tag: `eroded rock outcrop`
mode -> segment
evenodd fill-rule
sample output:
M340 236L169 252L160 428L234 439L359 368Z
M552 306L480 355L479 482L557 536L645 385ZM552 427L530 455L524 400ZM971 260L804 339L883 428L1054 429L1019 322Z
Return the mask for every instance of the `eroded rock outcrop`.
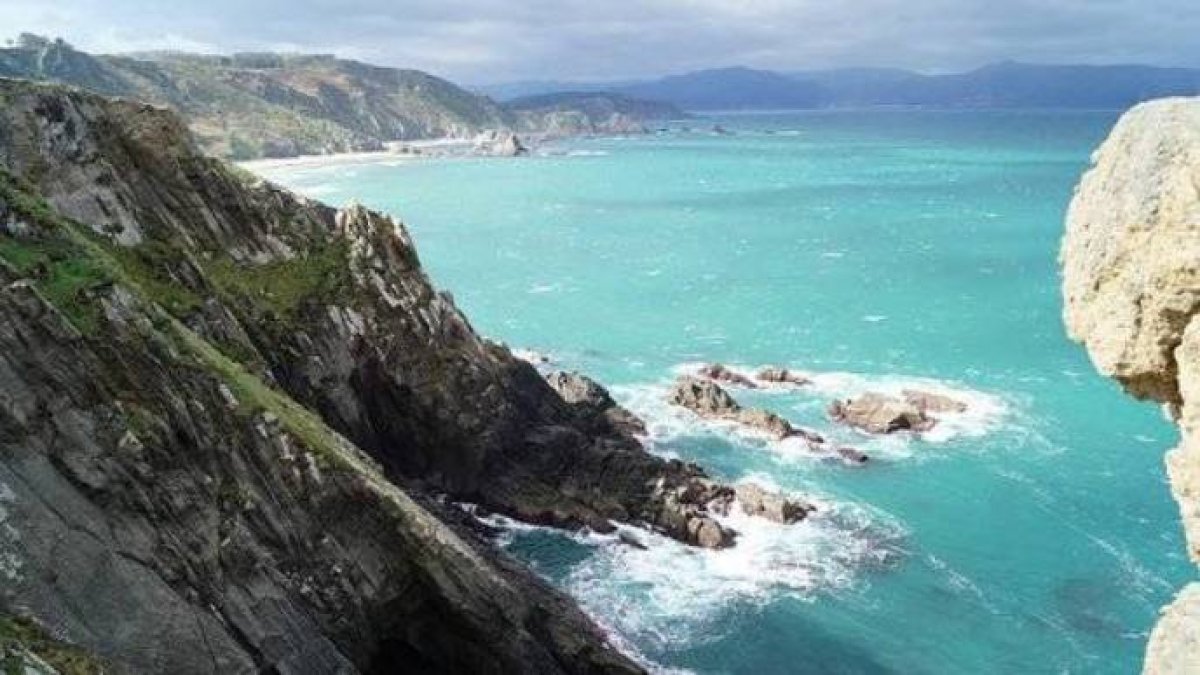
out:
M695 466L656 459L621 429L599 430L546 383L533 367L477 335L448 295L432 288L403 225L359 206L336 210L245 177L198 153L180 120L160 109L60 88L0 81L0 388L6 393L0 421L0 613L30 617L54 635L116 664L118 672L395 672L638 672L571 602L477 538L462 515L429 497L437 493L537 523L604 528L611 519L646 525L692 544L727 545L734 537L707 514L705 494L723 489Z
M605 388L591 378L575 372L555 371L546 376L547 382L566 402L576 407L584 417L590 420L602 430L610 433L614 431L634 435L646 435L646 427L644 421L616 402Z
M936 420L928 415L921 407L907 400L873 392L869 392L853 399L834 401L829 408L829 416L836 421L876 434L885 434L901 431L923 432L936 426Z
M749 429L763 433L775 439L783 439L795 435L804 435L808 433L797 429L789 422L776 414L765 410L744 408L713 380L684 376L678 379L669 396L669 401L673 404L687 409L700 416L708 419L732 421Z
M1181 429L1183 441L1166 455L1171 488L1180 507L1190 558L1200 563L1200 333L1200 139L1200 99L1171 99L1140 105L1124 115L1094 157L1094 167L1083 177L1070 207L1061 255L1065 320L1070 337L1084 344L1095 366L1137 397L1162 402ZM1200 586L1192 583L1173 601L1152 633L1144 669L1150 673L1200 672Z

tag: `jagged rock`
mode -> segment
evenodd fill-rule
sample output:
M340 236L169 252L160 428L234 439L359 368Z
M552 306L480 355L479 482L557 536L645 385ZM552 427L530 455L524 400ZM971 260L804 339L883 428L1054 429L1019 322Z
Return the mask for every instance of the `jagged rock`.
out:
M1094 165L1080 182L1069 209L1060 258L1063 275L1064 319L1071 338L1084 344L1097 370L1117 380L1133 396L1162 402L1183 433L1180 445L1167 453L1167 474L1180 509L1190 558L1200 564L1200 378L1200 285L1197 274L1200 246L1197 230L1200 196L1200 99L1167 99L1139 105L1124 114L1093 158ZM1195 584L1187 587L1167 609L1152 634L1145 662L1146 673L1199 672L1200 592Z
M772 412L756 408L737 410L732 419L742 425L762 432L776 439L781 440L799 434L789 421Z
M864 394L858 398L832 402L829 409L829 415L834 420L872 433L883 434L904 430L918 432L930 430L937 422L929 417L916 406L904 400L872 392Z
M677 381L669 397L670 402L690 410L701 417L735 422L749 429L760 432L779 440L796 435L804 435L806 439L815 435L807 431L798 431L786 420L774 413L760 409L745 409L713 380L682 375Z
M635 435L646 435L645 423L630 411L616 403L605 388L593 380L579 373L556 371L547 375L546 380L555 391L568 403L576 407L584 417L601 426L608 425L617 432Z
M775 367L766 367L759 370L754 377L761 382L791 384L800 386L811 384L811 379L802 374L790 370L785 368Z
M748 388L757 388L755 382L749 378L719 363L714 363L703 366L698 370L697 374L701 377L720 382Z
M431 286L402 224L358 206L338 211L259 181L245 181L220 162L200 156L180 120L160 109L63 88L0 80L0 190L38 190L51 207L123 249L120 257L56 239L57 252L104 259L99 270L123 269L125 258L142 258L155 284L126 284L123 272L53 305L13 264L0 265L0 389L11 397L0 418L0 614L19 606L53 632L129 672L342 672L411 669L435 672L639 672L569 600L478 538L459 509L443 507L425 489L513 516L543 517L557 525L605 527L609 519L650 525L697 546L732 541L732 534L692 520L706 517L703 507L674 496L709 482L698 467L651 457L628 433L595 431L527 364L479 337L448 296ZM44 238L78 225L42 226Z
M756 485L750 484L740 484L735 487L737 498L743 511L749 515L759 516L779 523L788 524L796 522L805 518L809 512L816 510L814 506L789 500L780 495L769 492Z
M923 413L964 413L968 408L966 403L944 395L918 390L903 390L902 395L904 400L913 405Z
M741 407L727 392L712 380L683 376L678 379L670 395L670 402L685 408L703 417L718 418L728 417L740 411Z

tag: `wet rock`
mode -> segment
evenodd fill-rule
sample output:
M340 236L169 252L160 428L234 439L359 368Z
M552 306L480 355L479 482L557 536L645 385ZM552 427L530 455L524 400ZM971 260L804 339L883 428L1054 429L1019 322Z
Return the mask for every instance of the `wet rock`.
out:
M741 406L722 388L710 379L700 379L684 375L677 381L669 399L671 403L688 409L704 417L715 418L727 417L741 410Z
M752 484L741 484L735 487L737 499L744 513L749 515L762 517L785 525L803 520L810 512L817 510L814 506L791 500Z
M797 430L785 419L774 413L761 409L745 409L714 380L683 376L677 382L669 397L671 403L688 409L704 418L731 421L749 429L763 433L777 440L781 440L798 434ZM805 431L806 435L812 433Z
M728 548L734 544L735 533L729 529L724 528L711 517L703 516L699 516L689 519L687 526L688 541L703 548L716 549Z
M790 384L800 386L811 384L812 380L804 375L800 373L784 368L776 367L766 367L759 370L755 375L755 379L763 382L781 384Z
M757 386L753 380L719 363L713 363L701 367L697 372L699 376L723 383L750 388L755 388Z
M967 410L967 404L951 397L926 391L906 389L902 393L904 400L913 405L923 413L961 413Z
M731 419L747 427L764 433L777 440L781 440L792 436L798 433L789 421L772 412L757 408L753 409L741 409L736 412Z
M640 550L647 550L647 546L638 538L634 535L626 531L621 531L618 536L618 542L627 546Z
M636 435L646 435L646 427L643 420L616 402L605 388L590 378L578 373L561 371L556 371L547 375L546 380L555 391L568 403L574 406L584 416L596 424L607 425L618 432Z
M839 446L834 450L845 462L860 465L869 462L869 456L865 453L855 448L847 446Z
M834 420L863 430L871 433L884 434L900 431L920 432L930 430L937 422L929 417L916 406L902 399L872 392L853 399L832 402L829 409L829 415Z

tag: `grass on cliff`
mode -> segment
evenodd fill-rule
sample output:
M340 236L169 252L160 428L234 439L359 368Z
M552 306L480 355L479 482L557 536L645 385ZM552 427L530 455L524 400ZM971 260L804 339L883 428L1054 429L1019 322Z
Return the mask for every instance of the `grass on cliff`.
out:
M343 240L319 245L306 255L259 265L245 265L225 257L205 266L209 279L221 292L246 299L258 308L268 310L280 319L294 321L303 302L314 300L323 304L335 301L348 285L348 246Z
M24 671L21 658L17 653L24 651L33 654L47 663L63 675L98 675L105 672L103 665L97 658L83 650L51 638L38 626L29 620L0 614L0 665L6 675L23 675Z
M42 199L32 196L32 189L0 169L0 200L32 227L22 236L0 233L0 256L22 275L29 277L47 300L65 314L85 335L94 334L103 318L96 294L87 293L98 286L119 283L146 302L156 325L182 350L225 383L249 413L269 412L328 467L330 460L359 472L373 472L316 414L277 390L177 320L174 310L200 303L194 294L159 273L165 257L179 255L171 246L142 245L131 249L114 246L100 240L85 228L55 214ZM343 264L347 254L344 244L326 246L314 257L256 267L241 267L229 262L218 265L222 275L218 284L260 300L282 314L291 315L304 297L340 288L342 269L332 269Z

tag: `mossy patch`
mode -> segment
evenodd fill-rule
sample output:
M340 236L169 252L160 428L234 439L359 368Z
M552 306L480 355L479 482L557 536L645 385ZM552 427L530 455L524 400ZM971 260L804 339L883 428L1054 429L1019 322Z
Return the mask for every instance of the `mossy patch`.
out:
M222 292L250 302L252 306L288 321L296 319L302 306L307 302L322 304L334 304L344 295L350 284L348 247L345 241L319 243L304 254L291 259L274 261L263 264L243 264L228 258L221 258L205 266L209 279Z
M41 659L64 675L97 675L105 672L102 662L84 650L49 637L44 630L30 620L0 614L0 661L6 674L13 673L21 673L21 659L15 652L25 651L34 655Z

